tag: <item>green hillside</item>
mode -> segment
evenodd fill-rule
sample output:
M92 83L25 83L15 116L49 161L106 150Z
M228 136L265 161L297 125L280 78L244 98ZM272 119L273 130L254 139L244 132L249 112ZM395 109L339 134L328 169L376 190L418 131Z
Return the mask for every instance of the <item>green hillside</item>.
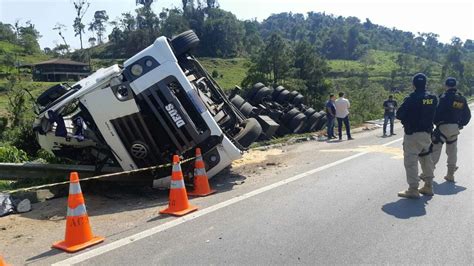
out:
M330 76L334 83L338 84L348 79L360 77L366 70L370 81L386 85L390 83L392 71L396 71L400 68L396 61L400 53L384 51L371 50L359 60L354 61L348 60L328 60L328 65L331 67ZM246 75L249 61L247 58L235 58L231 59L211 58L201 58L200 60L204 67L211 73L217 74L216 80L225 91L231 89L236 85L240 85ZM423 67L428 66L431 72L429 76L432 80L438 82L442 66L438 63L418 58L412 55L406 55L411 63L408 70L409 75L405 77L397 77L397 82L405 84L409 83L411 73L423 71ZM38 82L25 82L25 85L31 89L33 95L38 95L42 91L56 83ZM116 63L122 63L125 59L93 59L92 62L94 69L102 67L106 67ZM5 113L7 101L5 93L1 89L5 87L6 81L0 79L0 113ZM31 56L19 56L25 62L37 62L48 58L43 55L35 55ZM15 45L3 42L0 42L1 48L10 51L15 51ZM0 69L5 68L5 65L0 65Z

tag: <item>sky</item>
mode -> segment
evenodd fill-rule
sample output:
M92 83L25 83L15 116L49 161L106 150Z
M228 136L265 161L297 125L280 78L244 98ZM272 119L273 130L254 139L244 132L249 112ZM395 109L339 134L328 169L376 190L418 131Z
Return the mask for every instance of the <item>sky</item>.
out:
M468 39L474 39L474 0L351 0L217 0L222 9L233 12L239 19L256 19L260 22L270 15L283 12L306 13L311 11L347 17L352 16L358 17L362 22L368 17L372 23L415 33L422 32L432 32L438 34L441 42L449 43L453 36L459 37L464 41ZM61 23L67 26L67 31L63 33L70 45L74 48L80 48L79 38L74 36L72 25L75 15L73 0L0 0L0 22L13 24L18 19L23 23L29 20L36 26L42 36L39 41L41 47L55 47L61 40L57 32L52 30L56 23ZM136 9L135 0L89 0L91 4L84 18L85 25L91 21L96 10L106 10L111 21L125 12L132 12ZM181 7L181 0L157 0L153 5L154 13L158 13L164 8ZM86 31L83 43L87 47L87 41L92 34ZM112 26L107 26L109 32Z

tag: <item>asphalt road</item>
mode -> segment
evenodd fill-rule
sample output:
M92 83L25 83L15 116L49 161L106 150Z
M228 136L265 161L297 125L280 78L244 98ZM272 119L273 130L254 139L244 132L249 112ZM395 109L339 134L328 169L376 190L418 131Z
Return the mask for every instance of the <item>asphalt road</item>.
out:
M405 173L400 155L402 134L389 138L375 138L374 134L356 135L356 141L330 144L316 150L310 142L300 146L301 157L293 160L294 167L278 173L278 178L221 202L210 202L206 208L191 215L137 231L137 235L125 236L79 254L57 262L88 265L217 264L402 264L442 264L473 265L473 199L472 195L473 161L473 123L463 130L459 140L457 183L453 184L444 181L443 177L446 171L444 151L436 170L435 196L416 200L397 198L397 192L406 188ZM330 158L331 165L324 158ZM207 199L200 199L203 204Z

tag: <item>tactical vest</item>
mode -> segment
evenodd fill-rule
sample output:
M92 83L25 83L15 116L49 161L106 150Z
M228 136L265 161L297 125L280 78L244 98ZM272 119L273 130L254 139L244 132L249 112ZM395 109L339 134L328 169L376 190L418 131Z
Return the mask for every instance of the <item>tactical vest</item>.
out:
M456 91L449 91L442 94L440 98L440 109L444 111L440 115L440 124L457 124L461 121L463 114L463 110L467 102L463 95Z
M422 92L415 92L410 95L412 107L411 110L410 115L407 120L407 123L404 124L406 133L411 134L417 132L426 132L431 133L433 126L433 119L436 111L437 103L437 98L433 95L428 92L424 91Z

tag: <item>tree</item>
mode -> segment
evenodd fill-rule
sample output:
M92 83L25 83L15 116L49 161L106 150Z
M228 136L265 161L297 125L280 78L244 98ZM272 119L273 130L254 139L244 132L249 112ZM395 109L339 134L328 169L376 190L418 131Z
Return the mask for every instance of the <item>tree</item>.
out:
M90 48L91 47L92 47L96 45L96 41L97 41L95 37L90 37L88 40Z
M289 46L281 36L280 34L273 33L266 43L266 46L264 52L265 57L267 57L269 61L270 73L269 73L272 78L274 84L281 83L290 75L291 71L291 66L293 54Z
M171 37L184 31L190 28L187 20L184 17L181 10L180 10L176 8L174 9L170 9L167 14L166 16L166 20L163 22L161 30L162 35L166 36Z
M53 48L52 52L58 55L65 55L69 53L69 48L71 48L67 45L63 44L60 44L58 45L54 48Z
M361 56L359 49L359 31L356 25L355 25L350 28L348 32L347 43L347 54L349 58L353 59L357 59Z
M242 47L242 41L244 34L244 29L242 24L232 13L218 9L210 9L208 12L208 17L204 24L202 36L202 50L206 56L221 57L234 57L240 54Z
M25 116L27 109L28 109L27 104L27 96L24 89L20 83L19 78L15 76L8 77L7 90L7 94L8 104L7 109L9 114L10 122L11 127L16 127L20 126Z
M246 20L243 25L244 27L244 31L245 31L243 39L243 47L248 56L249 55L256 53L263 45L263 41L260 34L259 29L259 25L258 21L254 20Z
M454 36L451 41L451 45L449 46L449 50L446 56L446 59L443 65L442 70L442 79L444 79L448 76L452 76L457 78L459 83L457 87L462 91L466 90L465 85L466 83L464 74L465 70L465 66L462 59L463 55L462 50L463 44L460 38Z
M12 25L8 24L3 24L5 23L0 22L0 40L9 42L13 42L16 41L16 37L14 32L13 29Z
M65 25L60 23L56 23L55 27L52 29L58 31L58 34L62 39L65 47L69 47L69 45L68 45L64 36L62 33L64 31L66 31L66 27ZM69 53L69 49L67 52Z
M82 20L90 5L90 3L86 0L74 0L73 4L76 11L76 16L74 20L73 27L75 32L75 36L79 35L81 51L83 49L82 34L85 33L84 28L85 30L85 26L82 22Z
M19 42L20 44L23 48L25 53L29 54L33 54L38 52L40 51L40 47L38 41L38 40L41 36L33 24L29 21L27 21L25 26L20 26L19 29Z
M103 44L103 37L104 33L106 30L106 22L107 22L109 18L105 10L99 10L94 13L94 17L92 22L89 25L88 31L95 32L97 36L97 40L99 44Z
M136 0L136 4L138 5L139 4L144 5L146 7L150 7L151 5L154 1L155 0Z
M296 77L304 81L306 88L305 94L309 102L314 106L317 104L317 100L326 93L329 86L325 79L326 76L329 71L329 68L325 60L316 53L316 48L307 41L301 41L296 44L294 53L295 55L294 67L296 68Z

